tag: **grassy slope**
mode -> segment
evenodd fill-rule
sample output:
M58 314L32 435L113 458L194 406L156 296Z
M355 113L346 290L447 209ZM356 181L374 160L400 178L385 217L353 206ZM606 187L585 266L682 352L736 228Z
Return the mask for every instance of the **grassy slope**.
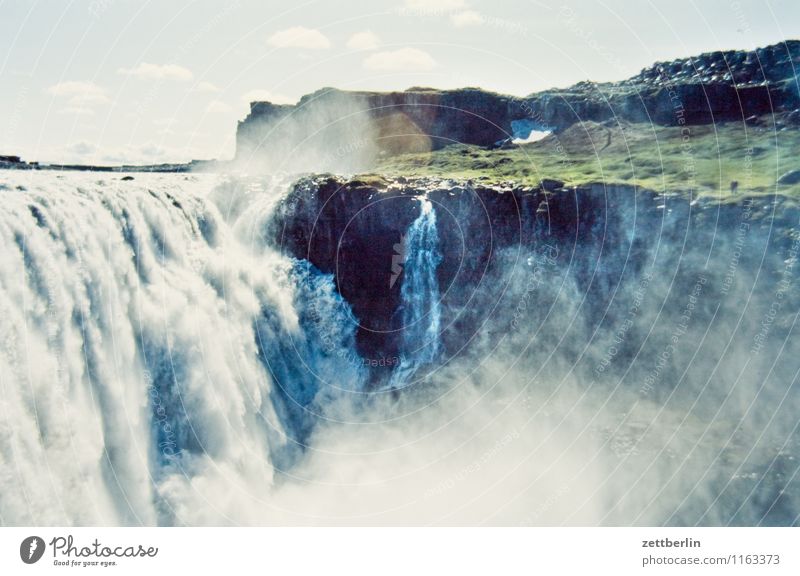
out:
M474 146L455 145L427 154L408 154L384 159L376 171L390 176L433 176L472 179L490 183L513 181L522 185L537 185L542 178L552 178L574 185L590 182L628 183L659 191L711 194L725 198L731 196L731 181L739 181L738 193L769 194L777 192L800 196L800 186L776 186L777 178L789 170L800 168L800 129L777 130L766 120L758 127L735 122L684 128L655 126L648 124L603 125L592 122L582 123L538 142L507 149L489 150Z

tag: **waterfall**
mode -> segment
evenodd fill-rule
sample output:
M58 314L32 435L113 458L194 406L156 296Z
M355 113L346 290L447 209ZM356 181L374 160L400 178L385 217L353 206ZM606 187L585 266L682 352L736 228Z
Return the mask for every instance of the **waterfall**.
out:
M409 384L414 375L419 369L432 363L438 359L441 351L440 337L441 321L440 295L437 276L437 269L442 257L440 253L435 211L431 202L426 199L422 199L420 214L409 228L405 238L405 251L404 276L401 287L402 332L400 350L401 363L392 376L388 386L391 389L401 388Z
M684 217L642 211L645 223L629 233L633 216L624 202L602 216L607 249L599 250L593 234L582 235L569 258L557 257L564 244L540 244L526 267L517 246L499 253L479 285L456 285L468 306L486 314L478 327L451 300L444 309L438 284L445 234L432 201L424 200L391 264L400 302L394 316L399 364L389 376L365 368L356 345L357 323L330 275L307 262L282 255L274 245L277 211L288 190L288 181L223 176L137 174L132 182L105 173L0 172L0 525L39 526L105 525L470 524L623 524L634 519L653 524L796 524L798 520L798 375L796 262L800 248L794 206L768 226L748 228L747 251L739 244L740 216L735 204L720 211L720 227L694 226L686 233ZM458 313L461 326L476 333L471 349L446 363L441 331ZM774 209L771 199L753 203L763 215ZM542 507L543 493L555 503L550 511Z
M351 352L353 335L331 277L281 255L264 244L263 233L271 208L286 188L206 177L138 175L133 183L81 174L11 174L0 189L0 316L0 523L23 525L136 525L228 522L226 513L207 504L235 488L240 498L263 500L279 471L290 465L304 446L313 421L320 414L315 398L353 388L359 381L358 369L343 359Z

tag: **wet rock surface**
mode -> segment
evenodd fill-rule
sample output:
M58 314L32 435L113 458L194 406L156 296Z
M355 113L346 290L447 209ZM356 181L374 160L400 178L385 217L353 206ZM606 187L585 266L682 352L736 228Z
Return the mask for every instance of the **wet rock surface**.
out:
M465 347L500 305L508 308L512 282L546 269L551 281L566 273L587 296L587 318L599 314L624 276L626 282L642 273L665 247L683 246L686 253L729 249L746 208L748 225L778 253L792 243L790 231L798 218L798 207L791 198L771 197L722 202L707 197L693 198L681 194L663 195L625 185L591 184L575 188L537 188L508 185L484 186L473 182L430 178L368 179L315 176L300 180L278 209L271 233L284 252L310 262L323 272L333 274L339 291L352 308L360 353L369 358L392 356L397 353L402 282L402 239L420 213L421 199L426 198L436 211L439 247L442 257L437 273L444 317L442 337L445 349L453 352ZM759 258L757 252L740 258ZM720 256L720 275L725 265Z

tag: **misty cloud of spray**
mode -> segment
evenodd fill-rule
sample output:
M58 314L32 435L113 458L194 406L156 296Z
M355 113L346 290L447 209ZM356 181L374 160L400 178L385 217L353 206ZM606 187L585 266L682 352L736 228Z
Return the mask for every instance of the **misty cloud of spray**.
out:
M338 92L324 89L306 97L290 110L280 111L280 107L262 108L257 103L249 118L239 127L235 165L239 171L261 174L297 174L307 172L323 172L354 173L371 167L379 153L377 127L372 119L366 99L346 96Z
M262 231L286 185L266 179L166 176L142 176L127 184L93 175L6 175L0 229L5 245L0 266L2 416L0 518L7 524L681 524L788 524L797 522L797 350L791 339L798 307L795 278L797 224L787 206L776 225L763 204L749 206L747 238L737 235L742 210L666 202L655 225L617 196L613 218L597 219L590 242L572 243L541 233L537 245L503 250L466 311L443 306L442 327L447 331L454 314L468 319L475 336L465 350L443 352L439 367L425 381L398 394L363 390L363 368L349 363L355 328L329 277L272 251Z

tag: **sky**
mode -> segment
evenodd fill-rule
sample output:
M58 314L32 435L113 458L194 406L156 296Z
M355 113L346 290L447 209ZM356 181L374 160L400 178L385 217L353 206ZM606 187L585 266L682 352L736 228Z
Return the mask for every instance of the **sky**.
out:
M104 164L173 162L234 156L236 122L246 116L251 99L287 103L323 87L384 90L423 86L446 88L475 86L519 96L584 80L609 81L631 76L652 63L719 49L752 48L800 37L800 2L796 0L361 0L279 2L271 0L194 1L78 0L0 0L0 154L18 154L29 160Z

